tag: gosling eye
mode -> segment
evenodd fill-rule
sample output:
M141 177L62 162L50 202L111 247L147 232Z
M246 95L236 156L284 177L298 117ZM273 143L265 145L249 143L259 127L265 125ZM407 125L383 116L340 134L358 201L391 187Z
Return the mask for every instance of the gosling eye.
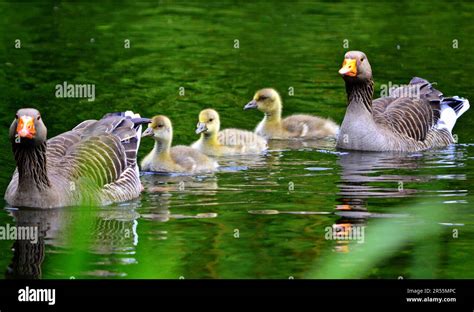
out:
M211 122L215 119L212 118L208 120L210 121L208 122Z
M263 95L259 97L258 101L263 101L269 98L267 97L269 96L263 96Z
M161 124L157 126L159 127L157 128L162 128L164 126Z

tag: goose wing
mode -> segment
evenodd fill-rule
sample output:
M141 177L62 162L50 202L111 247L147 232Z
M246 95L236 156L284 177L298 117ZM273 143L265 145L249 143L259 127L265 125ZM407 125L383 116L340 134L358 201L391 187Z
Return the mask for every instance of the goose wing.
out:
M122 113L118 114L109 114L98 120L91 120L85 121L70 131L48 140L48 160L53 162L56 171L67 177L72 182L87 182L87 187L102 190L106 196L102 199L110 202L127 200L137 196L141 190L137 165L137 155L141 132L141 124L150 120L139 118L134 119Z
M440 117L440 104L442 97L442 93L432 87L432 84L421 78L416 77L411 80L409 85L396 88L390 91L390 97L384 97L373 101L373 112L374 120L379 124L390 129L390 130L399 134L413 139L417 141L421 141L425 140L428 133L437 123Z

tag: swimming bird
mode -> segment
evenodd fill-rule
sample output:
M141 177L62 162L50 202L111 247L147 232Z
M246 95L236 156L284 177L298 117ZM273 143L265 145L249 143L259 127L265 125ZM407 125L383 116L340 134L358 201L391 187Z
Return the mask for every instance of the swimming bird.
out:
M298 114L287 117L282 120L282 103L281 98L276 90L270 88L266 88L257 91L254 96L252 101L245 105L244 110L255 109L255 108L264 113L264 119L256 126L255 133L269 139L309 139L332 138L336 137L339 130L338 126L334 121L316 116L302 114Z
M218 113L212 109L205 109L199 113L199 121L197 125L196 133L201 135L200 139L193 143L191 147L196 149L205 154L218 156L223 155L234 155L257 154L264 152L267 148L267 143L264 138L252 132L244 130L230 128L220 131L220 118Z
M50 208L88 204L103 205L130 200L139 196L142 189L136 157L140 142L141 124L150 121L132 112L106 114L101 120L86 120L71 130L47 140L47 129L38 110L31 108L19 109L10 127L9 136L17 167L5 194L5 199L8 204L15 207Z
M218 166L217 162L213 160L197 150L187 146L177 146L171 147L173 136L173 131L172 124L168 117L161 115L153 117L147 129L143 132L142 137L151 137L156 141L153 149L143 160L141 164L141 170L163 172L181 172L190 173L215 171Z
M409 152L444 147L454 142L452 130L458 118L469 109L469 100L458 97L444 97L442 93L434 88L430 82L424 79L416 77L412 79L408 85L393 89L388 96L373 100L374 84L372 77L372 70L366 55L359 51L350 51L345 54L343 65L339 72L345 81L348 105L337 143L338 148L353 150L376 151L402 151Z

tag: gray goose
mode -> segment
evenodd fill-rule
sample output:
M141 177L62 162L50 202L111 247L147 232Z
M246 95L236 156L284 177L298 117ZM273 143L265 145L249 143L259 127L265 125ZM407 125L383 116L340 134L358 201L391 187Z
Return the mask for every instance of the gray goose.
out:
M424 79L416 77L412 79L408 85L391 90L389 96L372 100L374 89L371 67L365 54L359 51L351 51L346 53L342 68L339 71L345 81L348 105L337 142L337 147L350 150L377 151L395 151L410 152L443 147L453 144L454 140L451 132L458 118L470 108L468 100L458 97L445 98L441 92L433 88L432 84Z
M10 129L9 135L17 167L5 194L5 199L8 204L15 207L51 208L80 205L105 205L137 198L142 190L137 163L137 154L141 133L141 124L151 121L131 112L106 114L102 119L84 121L71 130L47 140L47 130L37 109L25 108L18 110Z

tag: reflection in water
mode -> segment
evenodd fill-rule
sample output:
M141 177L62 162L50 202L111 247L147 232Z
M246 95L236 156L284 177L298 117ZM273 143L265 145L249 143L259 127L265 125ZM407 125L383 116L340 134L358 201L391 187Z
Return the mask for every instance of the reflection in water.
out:
M367 200L377 198L399 198L421 196L427 196L431 190L420 187L422 183L427 185L432 181L443 179L456 180L462 180L466 179L465 173L459 173L436 175L436 169L445 168L459 168L464 166L464 157L462 149L457 150L455 145L442 150L434 150L421 153L409 154L361 152L353 151L340 155L337 164L341 167L338 196L335 214L340 217L333 226L337 227L348 228L352 226L366 226L368 218L391 217L403 217L403 214L376 213L370 210ZM466 191L452 190L440 190L435 187L433 191L439 196L459 195ZM339 240L336 250L345 252L349 251L349 241Z
M211 213L202 213L195 215L172 214L170 211L170 206L177 207L183 207L193 205L181 199L191 196L201 196L204 198L214 197L217 193L218 187L216 177L211 175L201 175L197 176L187 175L169 175L148 173L142 176L142 183L147 193L143 199L147 207L141 214L141 218L157 221L165 222L171 219L194 218L212 218L218 215Z
M463 167L463 152L457 150L452 146L446 149L414 154L403 154L356 152L352 151L339 157L337 163L341 168L341 177L339 185L339 192L341 205L338 209L345 210L366 210L365 199L377 197L405 197L415 195L423 190L406 187L410 183L428 182L441 179L460 180L466 179L465 174L436 175L428 169ZM451 190L443 190L448 192Z
M335 144L335 139L305 140L300 140L296 139L292 140L269 140L269 151L281 151L296 150L303 151L307 150L311 151L316 150L329 150L334 148Z
M42 277L42 272L41 268L45 255L45 240L54 238L60 232L65 220L63 210L57 209L33 210L35 209L13 209L9 211L14 219L17 227L37 227L38 239L36 243L29 240L15 240L13 244L13 258L11 264L7 267L6 278L36 279Z
M92 242L91 247L93 252L104 255L109 254L133 254L134 249L138 243L138 239L137 228L139 215L136 211L132 204L127 207L114 207L98 211L98 216L93 219L93 225Z
M13 244L13 258L5 273L6 278L15 278L36 279L42 277L42 267L48 245L54 248L59 247L66 252L74 238L69 235L79 214L87 212L74 209L81 209L72 207L71 208L55 209L11 209L10 214L14 219L17 227L23 226L38 227L38 240L35 244L28 240L16 240ZM107 255L123 254L128 255L134 253L134 248L138 244L137 225L138 214L134 210L133 204L128 204L127 207L118 206L92 211L92 224L90 233L80 233L91 240L87 243L92 253L104 256L102 263L110 263L111 259L106 259ZM87 275L111 275L104 271L98 271L98 273L83 273ZM134 258L127 258L123 261L134 262Z
M153 173L145 173L141 178L144 189L148 193L166 197L175 192L193 192L200 195L215 195L218 187L216 177L209 175L188 175L178 174L174 175Z

